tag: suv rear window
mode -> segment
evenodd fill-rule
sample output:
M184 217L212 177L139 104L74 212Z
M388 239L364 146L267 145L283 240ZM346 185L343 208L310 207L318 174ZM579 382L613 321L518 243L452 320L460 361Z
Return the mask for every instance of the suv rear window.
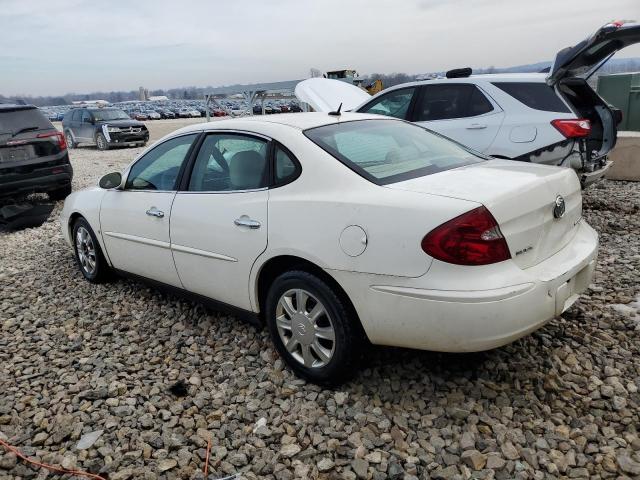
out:
M406 122L393 120L360 120L328 125L309 129L303 132L308 138L355 172L372 182L381 185L398 182L484 161L458 144L423 128Z
M493 85L499 88L522 103L530 108L543 111L571 113L571 112L558 96L553 87L544 83L528 82L494 82Z
M8 133L15 134L24 129L34 130L40 130L53 129L51 122L36 108L22 108L20 109L14 109L6 110L0 109L0 133Z

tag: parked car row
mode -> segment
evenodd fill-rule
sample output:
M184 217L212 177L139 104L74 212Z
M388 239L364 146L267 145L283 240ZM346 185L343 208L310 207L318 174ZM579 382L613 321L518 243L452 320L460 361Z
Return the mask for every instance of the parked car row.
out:
M207 109L204 100L167 100L163 101L145 102L140 101L122 102L110 105L124 111L132 118L140 121L181 118L193 118L206 117ZM221 99L215 104L209 104L209 114L213 117L222 117L227 115L236 116L250 115L243 101ZM298 112L303 111L297 102L271 101L265 105L265 113L270 114L279 113ZM40 108L50 121L61 121L69 110L83 106L87 107L96 105L89 104L84 105L45 107ZM261 114L263 105L259 104L252 107L253 114Z
M293 112L302 112L302 108L300 107L298 103L293 103L277 105L267 104L264 107L264 113L267 114L288 113ZM253 115L259 115L263 113L263 109L261 104L257 104L253 106Z

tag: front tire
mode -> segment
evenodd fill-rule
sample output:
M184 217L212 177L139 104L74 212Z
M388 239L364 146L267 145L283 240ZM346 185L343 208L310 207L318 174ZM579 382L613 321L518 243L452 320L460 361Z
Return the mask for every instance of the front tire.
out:
M289 367L299 376L311 382L323 385L335 385L343 382L356 373L362 344L362 335L348 305L334 289L316 275L303 271L287 272L276 278L268 292L265 303L266 322L273 342L280 355Z
M103 133L98 133L96 136L96 146L98 150L103 151L108 150L109 146L107 141Z
M72 135L70 131L66 130L65 137L68 149L74 149L77 147L77 143L74 140Z
M88 223L84 218L79 218L73 225L72 236L76 261L79 268L85 279L92 283L102 283L111 278L111 271L101 250L100 245L92 229Z

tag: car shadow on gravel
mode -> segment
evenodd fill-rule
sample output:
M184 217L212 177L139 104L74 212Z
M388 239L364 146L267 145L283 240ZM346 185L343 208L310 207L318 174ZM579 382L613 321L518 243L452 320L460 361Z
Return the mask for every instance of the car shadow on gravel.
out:
M0 198L0 232L8 232L30 228L38 227L45 223L50 216L55 206L54 203L47 201L46 196L36 195L27 196Z

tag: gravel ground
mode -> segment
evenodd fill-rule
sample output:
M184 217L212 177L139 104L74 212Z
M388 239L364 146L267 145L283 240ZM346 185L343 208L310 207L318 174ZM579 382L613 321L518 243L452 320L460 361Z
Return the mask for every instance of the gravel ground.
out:
M83 280L58 229L59 202L50 220L41 227L0 236L0 436L41 461L98 472L111 479L201 478L208 438L212 440L210 480L240 471L244 478L446 479L490 478L640 478L640 342L640 183L605 182L585 194L585 216L601 235L601 247L595 284L569 311L539 331L507 347L480 354L450 355L374 347L367 357L368 367L355 380L337 390L325 390L297 379L282 366L265 332L182 299L165 295L134 281L118 280L108 285L93 285ZM128 164L138 149L98 152L91 147L71 151L75 170L74 189L94 183L100 175ZM0 454L0 479L37 478L38 471L4 452ZM169 390L179 380L185 381L185 396L177 396ZM84 435L102 431L97 440Z

